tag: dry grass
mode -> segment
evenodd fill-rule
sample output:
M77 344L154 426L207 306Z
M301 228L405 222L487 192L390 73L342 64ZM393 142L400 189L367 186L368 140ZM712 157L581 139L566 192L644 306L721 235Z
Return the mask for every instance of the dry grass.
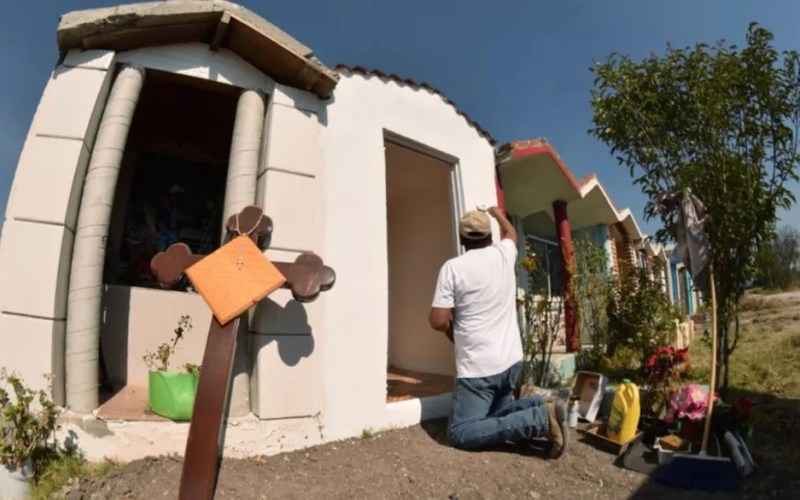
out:
M104 476L111 471L120 469L122 465L117 462L108 460L97 463L87 462L79 453L61 453L48 458L37 465L36 475L31 494L31 500L42 500L57 497L62 488L72 482L76 483L81 478L91 478Z
M794 477L800 469L800 298L747 297L743 306L741 335L737 348L731 356L729 401L743 395L753 401L754 432L751 448L764 473L747 482L749 488L771 491L789 477ZM690 348L691 360L695 367L694 378L707 383L710 369L710 350L708 341L697 337Z

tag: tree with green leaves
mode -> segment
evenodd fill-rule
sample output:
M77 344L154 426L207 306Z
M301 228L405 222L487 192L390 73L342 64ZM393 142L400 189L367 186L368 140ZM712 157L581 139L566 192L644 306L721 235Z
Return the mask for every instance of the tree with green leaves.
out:
M760 249L756 259L757 277L763 286L769 289L778 289L787 290L797 282L800 263L800 232L796 229L785 226L776 233L775 237Z
M656 198L663 192L688 188L706 205L708 217L706 224L718 296L718 333L720 341L718 389L724 394L728 384L728 362L739 338L738 306L747 285L754 275L757 251L774 236L778 208L788 209L795 199L786 182L798 179L798 129L800 125L800 57L796 51L779 52L772 46L773 34L753 22L749 27L744 48L720 42L713 46L704 44L678 49L668 46L665 55L652 55L639 61L613 53L606 62L594 64L595 81L591 94L593 125L589 133L609 146L612 153L649 198L645 208L645 218L660 217L664 227L655 236L663 242L676 237L676 213L657 214Z

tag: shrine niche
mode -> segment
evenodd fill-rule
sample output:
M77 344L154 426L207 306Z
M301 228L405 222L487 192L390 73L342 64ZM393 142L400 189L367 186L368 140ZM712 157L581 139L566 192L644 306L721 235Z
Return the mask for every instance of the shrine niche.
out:
M179 241L187 244L196 253L211 253L220 243L226 178L238 93L234 87L158 71L149 71L145 79L125 149L115 194L106 255L105 282L112 285L159 288L149 269L149 259L156 253Z

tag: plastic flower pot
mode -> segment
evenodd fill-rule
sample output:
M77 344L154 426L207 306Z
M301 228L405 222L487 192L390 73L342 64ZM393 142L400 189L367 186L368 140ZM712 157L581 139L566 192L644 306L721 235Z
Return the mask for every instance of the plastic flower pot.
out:
M181 373L158 371L149 371L148 404L151 411L156 414L177 421L187 421L191 419L200 374Z
M681 425L680 436L692 443L698 442L702 436L705 419L695 420L687 418L680 419Z
M639 427L643 432L643 443L649 446L653 446L657 439L668 434L669 427L667 423L662 421L655 417L651 416L641 416Z
M31 483L34 476L33 468L30 459L19 468L11 465L0 465L0 498L6 500L23 500L30 497Z

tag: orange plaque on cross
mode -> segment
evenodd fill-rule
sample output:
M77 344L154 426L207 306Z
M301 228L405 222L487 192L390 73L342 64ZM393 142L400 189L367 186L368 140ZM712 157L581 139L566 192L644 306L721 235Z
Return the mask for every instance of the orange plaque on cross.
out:
M219 322L223 325L235 318L280 287L286 282L286 277L268 260L248 236L239 236L187 269L185 273L193 285L205 300Z

